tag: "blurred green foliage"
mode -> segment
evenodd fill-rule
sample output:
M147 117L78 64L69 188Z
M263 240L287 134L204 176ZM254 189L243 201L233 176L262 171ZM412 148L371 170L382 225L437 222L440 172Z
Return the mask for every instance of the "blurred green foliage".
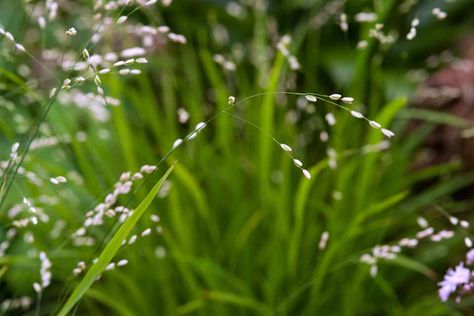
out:
M439 229L448 223L432 206L436 201L466 217L473 202L452 200L451 195L474 182L474 173L460 172L462 164L458 161L415 171L411 167L423 140L436 123L458 124L451 120L410 111L408 101L417 85L408 75L413 69L425 69L424 59L451 47L473 27L474 21L473 1L415 1L408 14L400 12L400 6L411 1L340 1L349 17L360 11L375 11L385 30L398 30L398 41L387 47L366 36L369 25L350 22L349 33L342 33L334 15L321 28L314 25L314 17L321 13L326 1L280 1L248 1L241 19L227 14L225 1L174 1L170 7L138 12L129 17L145 24L165 24L188 38L186 46L168 45L156 49L144 74L132 79L111 75L101 76L107 94L121 100L121 105L110 109L112 119L108 122L95 121L83 110L54 103L43 123L45 132L71 136L71 143L29 152L23 166L46 178L77 170L84 183L69 182L66 189L46 183L39 189L18 176L0 213L0 235L8 228L7 209L24 196L54 195L60 202L45 208L52 221L34 227L34 248L47 251L53 263L53 284L43 294L38 314L56 313L80 279L70 274L78 260L90 260L98 256L110 238L110 232L99 228L93 232L99 242L93 247L74 247L67 238L83 221L85 212L102 199L124 170L137 170L142 165L156 163L167 153L176 138L185 136L195 125L224 109L231 94L239 100L261 92L290 91L324 93L340 92L354 97L367 116L393 129L397 135L386 152L363 153L360 147L381 142L382 134L330 105L317 102L313 113L299 109L297 96L268 94L250 99L231 111L291 146L312 173L312 180L304 179L291 160L263 133L225 113L206 127L197 139L179 149L166 163L178 162L170 178L172 186L167 197L155 200L151 211L160 215L164 234L142 239L119 254L130 261L128 266L108 272L87 292L76 310L78 315L178 315L455 315L471 310L471 299L458 306L441 303L437 296L437 282L448 267L460 259L460 237L438 244L426 243L392 261L381 263L376 278L370 277L367 265L359 264L359 256L377 244L392 242L417 232L416 217L423 214ZM5 160L11 143L29 136L26 130L19 134L18 125L32 126L46 102L29 87L27 78L16 75L16 63L6 50L0 48L1 140ZM33 293L32 283L38 279L39 262L27 254L32 246L18 239L0 262L8 270L0 276L0 299ZM28 27L23 1L0 0L0 22L17 35ZM291 50L301 65L300 71L291 71L284 56L273 49L282 34L292 34ZM235 72L224 71L213 59L213 54L223 54L237 62ZM415 15L423 21L413 42L403 39ZM51 241L49 233L59 218L67 222L63 237ZM137 206L154 184L151 179L134 194L130 206ZM421 116L427 119L417 134L406 133L410 118ZM337 170L329 169L325 151L331 146L339 154ZM447 6L448 19L439 23L429 12L437 5ZM326 230L331 234L326 250L318 250L319 235ZM43 33L36 53L49 46L52 28ZM179 124L176 112L181 107L190 112L190 122ZM332 128L323 119L328 110L334 112L338 123ZM101 53L114 46L113 34L101 43ZM136 227L137 233L153 224L146 215ZM330 130L330 143L321 143L319 132ZM155 252L158 245L164 245L167 255L158 259ZM357 42L368 39L368 49L356 50ZM88 135L83 143L73 137L80 130ZM92 1L83 1L83 9L92 7ZM13 102L14 111L7 111L6 102ZM288 120L289 113L298 117L296 121ZM122 37L120 45L127 47L127 39ZM65 15L65 22L76 19Z

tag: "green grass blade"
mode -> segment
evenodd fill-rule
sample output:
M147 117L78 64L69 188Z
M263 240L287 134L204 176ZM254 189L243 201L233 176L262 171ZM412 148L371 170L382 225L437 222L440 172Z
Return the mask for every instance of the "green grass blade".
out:
M160 180L155 185L145 198L139 205L130 217L125 221L105 247L99 257L97 262L91 267L65 303L58 314L60 316L66 315L87 291L100 274L101 274L120 248L123 240L125 240L138 221L149 206L159 191L162 185L172 171L175 166L171 166Z

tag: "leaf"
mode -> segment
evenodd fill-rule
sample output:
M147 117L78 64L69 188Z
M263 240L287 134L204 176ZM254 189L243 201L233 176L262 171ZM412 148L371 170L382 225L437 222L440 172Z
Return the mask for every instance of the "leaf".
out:
M398 254L395 260L389 260L385 261L386 263L400 266L410 270L418 272L433 280L436 280L437 276L435 272L427 266L424 264L408 257Z
M98 277L105 269L122 245L123 240L125 240L158 193L162 185L174 168L174 166L171 166L155 185L145 198L139 205L132 214L120 227L109 242L107 244L95 264L93 264L79 284L76 287L58 314L58 316L65 316L82 297L87 291Z
M471 123L466 119L462 117L444 112L440 111L436 111L423 109L419 109L409 108L410 109L405 109L398 114L400 118L414 119L418 119L429 122L438 124L442 124L456 127L465 128L470 127Z
M272 314L272 310L268 306L257 301L251 298L226 292L214 291L205 291L205 299L213 300L238 306L249 308L254 310L262 314L267 315Z

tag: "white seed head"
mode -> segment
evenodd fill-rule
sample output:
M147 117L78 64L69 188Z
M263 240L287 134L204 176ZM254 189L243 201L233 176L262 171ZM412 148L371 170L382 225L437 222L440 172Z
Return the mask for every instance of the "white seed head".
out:
M309 171L306 169L302 169L303 174L307 179L311 179L311 175Z
M175 149L180 146L183 142L183 140L182 139L178 139L176 140L175 140L173 144L172 149Z
M330 112L326 114L325 118L327 122L330 126L334 126L336 124L336 120L334 114Z
M320 140L323 142L327 142L329 139L329 135L326 131L322 131L321 133L320 131Z
M41 285L39 283L35 282L33 283L33 287L36 293L39 293L37 294L41 293L42 289Z
M364 117L362 113L356 111L352 111L350 112L353 117L358 118L362 118Z
M137 172L138 173L134 173L131 178L134 182L135 181L143 179L143 175L141 173Z
M378 122L374 121L369 121L369 125L374 128L377 129L381 128L381 126Z
M115 23L120 24L124 23L127 19L127 16L121 16L116 20L118 21Z
M296 159L293 159L293 161L295 165L295 166L300 167L304 166L303 165L303 164L300 160Z
M17 153L18 150L20 146L19 142L15 142L12 146L11 149L11 153Z
M291 152L292 150L293 149L289 146L285 144L280 144L280 146L283 150L287 152Z
M148 63L148 60L146 58L142 57L138 58L134 61L139 64L144 64Z
M452 216L448 218L450 219L449 220L452 225L457 225L459 223L459 219L453 216Z
M465 237L464 242L467 247L470 248L473 246L473 242L472 241L469 237Z
M134 243L135 243L136 239L137 241L137 237L136 235L132 235L129 240L128 243L130 245Z
M383 128L382 127L381 131L385 136L390 138L396 135L390 130Z
M200 122L196 125L195 130L195 131L199 131L206 127L206 123L202 122Z
M332 100L340 100L342 96L341 94L332 94L328 97Z
M113 262L111 263L110 263L106 266L105 270L108 271L113 270L115 267L115 263Z
M12 42L15 42L14 36L9 32L5 32L4 36L9 40Z
M152 165L144 165L140 168L140 172L143 173L150 174L154 172L157 168L156 166Z
M15 44L15 49L18 51L22 52L26 52L26 50L24 46L18 43Z
M112 70L109 68L103 68L105 69L101 69L99 72L99 74L106 74L110 72Z
M370 268L370 275L373 279L377 274L378 270L378 266L376 264L372 264Z
M343 97L342 96L341 101L345 103L350 104L354 101L354 98L350 97Z
M428 225L428 223L426 219L422 217L418 217L417 220L418 225L422 228L426 228Z
M87 49L84 49L82 53L83 58L86 60L88 60L90 57L90 55Z
M142 237L149 236L151 233L151 228L148 228L144 230L141 234Z
M316 96L312 95L305 95L306 100L308 100L310 102L317 102L317 100Z
M319 247L320 250L322 250L326 248L327 242L329 238L329 233L326 231L324 231L321 235L318 247Z

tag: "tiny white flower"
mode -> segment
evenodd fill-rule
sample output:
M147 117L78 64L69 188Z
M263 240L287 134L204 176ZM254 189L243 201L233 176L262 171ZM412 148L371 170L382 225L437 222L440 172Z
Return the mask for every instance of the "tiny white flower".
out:
M228 99L228 103L229 105L233 105L234 104L236 99L235 98L234 96L229 96Z
M340 94L332 94L328 97L332 100L337 100L341 99L342 95Z
M122 259L118 261L116 265L119 266L124 266L128 264L128 260L126 259Z

